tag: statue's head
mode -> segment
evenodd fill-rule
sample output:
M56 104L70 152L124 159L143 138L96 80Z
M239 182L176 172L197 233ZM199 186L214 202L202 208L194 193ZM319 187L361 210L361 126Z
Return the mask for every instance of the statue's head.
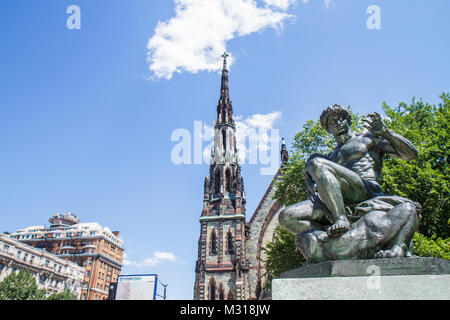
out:
M347 132L352 122L351 116L345 107L335 104L333 104L326 108L322 113L320 117L320 122L323 128L328 132L334 135L338 133L341 128L341 126L345 128Z

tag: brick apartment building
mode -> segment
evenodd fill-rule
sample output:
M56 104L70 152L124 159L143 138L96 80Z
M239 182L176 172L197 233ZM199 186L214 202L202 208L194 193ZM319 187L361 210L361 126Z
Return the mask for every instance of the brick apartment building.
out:
M121 270L123 254L124 250L122 241L119 237L119 231L111 231L107 228L95 222L87 223L81 223L78 217L70 212L65 214L56 214L48 220L51 224L49 228L42 226L31 226L17 231L11 234L10 237L33 247L43 249L61 258L72 261L85 269L82 285L81 300L107 300L110 286L116 283Z

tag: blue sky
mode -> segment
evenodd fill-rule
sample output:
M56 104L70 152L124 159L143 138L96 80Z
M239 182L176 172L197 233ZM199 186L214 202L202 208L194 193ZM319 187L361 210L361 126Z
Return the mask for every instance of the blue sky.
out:
M198 0L178 1L185 6L175 11L175 2L167 0L33 0L15 0L1 3L0 35L2 39L0 89L0 200L1 231L13 231L26 226L48 224L48 218L56 213L73 212L84 222L97 222L114 230L120 230L127 254L123 274L156 273L167 286L168 299L192 299L203 192L203 181L209 170L208 164L174 165L170 154L176 143L170 139L174 130L181 128L193 133L195 120L211 126L215 118L220 86L221 53L225 50L230 53L230 92L235 114L243 124L258 126L261 121L278 131L290 146L292 138L306 120L318 118L323 108L334 103L349 105L358 113L380 112L383 100L392 105L409 101L414 97L438 104L440 94L450 89L450 18L450 4L447 0L421 1L278 0L253 1L247 0L209 1L213 6L205 9ZM261 164L242 164L247 201L247 220L251 216L271 180L271 175L261 175ZM81 29L68 30L66 8L75 3L81 10ZM381 13L381 29L369 30L366 25L369 5L378 5ZM278 117L267 120L276 111Z

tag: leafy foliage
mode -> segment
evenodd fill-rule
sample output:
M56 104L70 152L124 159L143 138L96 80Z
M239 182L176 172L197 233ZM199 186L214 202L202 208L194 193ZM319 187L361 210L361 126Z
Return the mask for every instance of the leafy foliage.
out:
M54 293L47 297L45 289L39 289L37 285L36 280L29 271L21 270L18 272L13 272L6 277L0 283L0 300L77 300L77 296L70 291L66 290L60 293Z
M383 103L383 109L388 117L385 121L387 127L393 131L401 134L412 142L418 150L418 160L411 162L404 161L394 158L386 158L381 179L381 185L385 193L399 195L416 201L422 205L423 209L421 225L419 229L420 233L430 237L434 234L446 238L450 236L450 227L449 223L450 213L449 181L450 173L450 146L448 130L450 103L450 94L442 94L440 98L444 101L437 106L413 100L410 105L402 103L396 108L392 108Z
M435 257L450 260L450 238L443 239L439 237L438 239L434 234L430 239L420 233L416 233L413 240L414 242L414 254L419 256L426 257Z
M75 294L68 290L66 290L60 293L54 293L47 297L47 300L77 300L77 298Z
M267 269L270 270L270 276L277 278L284 272L298 267L306 261L301 254L297 252L295 246L294 235L282 227L278 227L275 232L274 242L268 242L266 247L261 249L267 254L266 265Z
M17 273L13 272L5 278L0 284L0 300L45 300L45 290L41 289L38 289L35 278L33 276L30 272L21 270Z

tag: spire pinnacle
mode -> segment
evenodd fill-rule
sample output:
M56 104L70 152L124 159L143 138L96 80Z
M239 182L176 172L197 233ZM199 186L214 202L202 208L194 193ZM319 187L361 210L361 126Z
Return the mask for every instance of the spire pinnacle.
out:
M223 70L227 70L227 60L226 60L229 55L227 52L225 52L220 56L223 57Z
M223 60L223 65L221 81L221 86L219 103L217 109L217 119L221 122L233 122L232 117L232 108L230 99L229 94L228 75L227 62L227 57L230 55L225 51L222 56Z

